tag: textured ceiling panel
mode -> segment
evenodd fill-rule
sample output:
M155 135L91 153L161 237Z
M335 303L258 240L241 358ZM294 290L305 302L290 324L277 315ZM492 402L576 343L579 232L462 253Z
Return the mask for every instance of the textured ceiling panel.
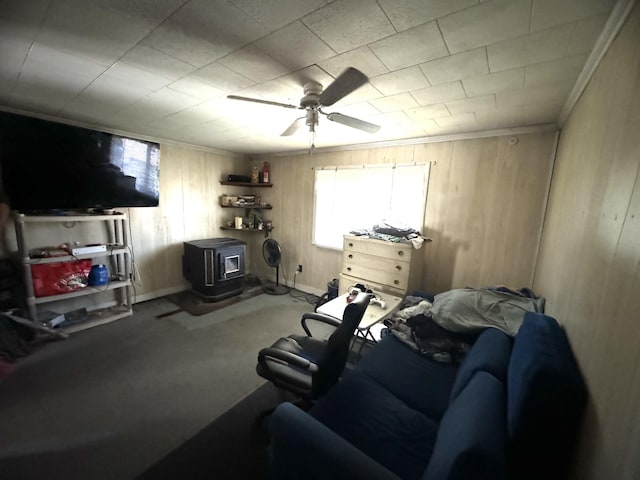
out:
M257 83L265 82L272 79L277 78L290 71L288 67L269 54L262 48L255 44L251 44L234 52L219 60L219 63L253 81Z
M421 24L428 22L473 5L478 4L477 0L381 0L379 2L394 26L399 32Z
M420 66L432 86L482 74L489 73L486 51L484 47L448 56L421 64Z
M524 87L525 68L523 67L475 77L471 77L462 81L466 94L472 97L520 88Z
M529 34L499 42L488 46L487 51L490 67L492 72L503 70L556 59L565 56L577 25L571 23L540 32Z
M227 92L236 91L255 84L255 82L228 68L220 63L214 62L196 71L192 75L195 77L205 81Z
M319 62L318 65L333 76L337 76L343 71L349 67L355 68L361 71L366 75L370 77L382 74L390 71L380 60L376 55L374 55L368 47L364 46L339 55L334 56L326 60Z
M456 81L418 90L412 92L413 97L415 98L420 105L429 105L466 98L465 92L460 81Z
M427 80L418 66L414 66L408 68L381 75L370 79L371 84L384 95L392 95L403 92L423 88L429 85Z
M257 43L261 49L287 66L288 71L299 69L319 62L335 55L335 52L324 43L301 22L294 22L273 33L269 34Z
M202 100L210 100L216 98L223 97L225 94L223 90L217 88L206 82L190 76L185 76L168 85L168 88L193 96Z
M555 122L614 5L612 0L141 0L0 0L0 107L157 137L239 152L259 153L299 149L309 145L306 128L289 138L279 134L305 111L225 98L232 94L299 106L305 82L318 82L326 89L346 69L353 66L364 73L370 81L323 110L351 116L382 126L374 135L320 118L316 139L317 147L408 138Z
M176 80L194 71L197 67L148 46L142 44L138 44L127 52L121 59L130 64L136 65L140 68L157 75Z
M321 39L339 54L370 43L395 33L395 30L384 13L375 2L366 0L338 0L303 18L302 21Z
M326 5L325 0L231 0L235 5L268 29L270 31L276 30Z
M448 52L435 22L430 22L413 28L379 41L371 45L371 49L390 70L395 70L428 61L437 58L446 56Z
M569 23L578 20L609 12L613 7L615 0L565 0L561 1L555 0L534 0L531 17L531 31L534 32L565 23Z
M369 102L378 110L384 113L405 110L418 107L419 106L414 97L408 93L403 93L372 100Z
M529 28L531 5L532 0L495 0L466 9L443 18L438 21L442 34L449 49L450 53L456 53L522 35L528 33Z
M223 0L191 0L153 32L144 40L146 44L193 65L201 67L267 34L268 30L256 21L233 5Z

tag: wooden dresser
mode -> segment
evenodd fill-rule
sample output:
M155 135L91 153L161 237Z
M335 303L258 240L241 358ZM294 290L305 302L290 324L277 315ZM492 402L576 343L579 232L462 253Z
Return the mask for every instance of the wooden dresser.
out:
M415 250L411 243L396 243L350 235L344 235L342 267L340 275L339 290L340 294L346 293L350 287L357 283L361 283L371 289L386 292L400 296L406 295L408 291L421 290L420 284L422 273L421 262L422 250Z

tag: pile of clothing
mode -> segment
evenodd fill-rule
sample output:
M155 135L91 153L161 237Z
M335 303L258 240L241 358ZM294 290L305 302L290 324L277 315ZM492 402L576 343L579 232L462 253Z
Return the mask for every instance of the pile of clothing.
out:
M416 249L420 249L424 242L431 242L431 239L422 236L420 232L412 228L402 225L385 222L374 225L372 229L364 229L354 230L349 233L360 236L367 236L370 238L399 243L400 242L411 242Z
M544 313L545 300L526 288L516 290L503 286L457 289L434 296L432 302L422 296L407 296L396 313L386 323L388 328L382 333L393 335L412 348L438 362L456 365L460 364L478 336L487 328L496 328L512 336L516 334L522 323L526 312Z

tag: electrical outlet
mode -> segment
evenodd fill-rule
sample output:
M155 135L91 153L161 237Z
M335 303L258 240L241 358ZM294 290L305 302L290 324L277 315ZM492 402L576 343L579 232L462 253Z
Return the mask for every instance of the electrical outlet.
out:
M296 271L296 272L301 273L303 269L303 268L302 264L298 264Z

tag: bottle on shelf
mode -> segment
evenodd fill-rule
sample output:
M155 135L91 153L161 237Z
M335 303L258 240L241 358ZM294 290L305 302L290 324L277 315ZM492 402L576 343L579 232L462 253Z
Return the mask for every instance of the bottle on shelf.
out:
M263 169L262 168L263 178L263 183L269 183L270 179L269 168L269 164L266 162L264 162Z

